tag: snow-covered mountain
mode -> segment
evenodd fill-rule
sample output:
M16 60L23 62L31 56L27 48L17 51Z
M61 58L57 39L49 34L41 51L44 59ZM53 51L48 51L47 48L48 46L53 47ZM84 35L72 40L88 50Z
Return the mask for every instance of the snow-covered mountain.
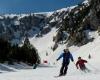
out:
M99 22L100 16L99 18L100 8L100 1L98 0L88 0L90 1L86 0L86 1L81 4L82 5L77 5L72 7L64 8L60 10L58 10L54 12L41 13L37 13L14 15L13 14L9 15L1 15L0 18L0 36L5 39L10 41L15 44L16 43L21 43L26 35L27 36L28 36L31 43L32 44L37 48L39 55L41 59L41 64L45 64L43 65L40 65L38 68L33 70L32 67L25 64L24 63L12 65L4 64L0 64L0 79L3 80L48 80L75 80L99 80L100 78L100 68L99 70L100 64L100 57L99 59L100 53L100 29ZM81 72L80 70L77 70L75 64L71 62L68 69L68 73L66 76L62 77L55 78L54 76L58 75L59 74L59 70L61 66L61 60L58 62L55 61L62 52L64 48L68 47L74 58L75 63L76 62L78 57L80 56L88 61L88 63L86 65L90 72L88 73ZM57 47L54 51L53 49L55 45ZM91 59L88 58L89 55L91 55ZM48 63L44 63L44 60L48 61L46 62ZM63 33L63 39L61 38L62 36ZM72 45L70 44L68 43L72 43ZM8 72L10 73L5 73Z
M4 38L4 39L8 40L13 43L18 43L18 44L22 42L22 41L25 36L32 37L37 36L41 36L48 33L53 27L60 28L61 28L61 25L62 27L66 18L71 17L68 15L72 12L76 14L78 13L78 9L82 9L80 8L83 6L87 6L87 7L89 6L88 1L86 2L85 0L85 2L81 4L83 5L81 6L78 5L70 7L65 8L52 12L38 13L22 14L17 15L15 14L10 14L0 15L0 37Z
M11 43L16 44L22 44L23 39L27 36L30 38L35 37L41 37L50 32L53 27L54 29L54 27L58 29L57 32L57 33L53 38L54 43L55 41L55 46L61 41L68 42L69 44L67 45L71 45L75 44L78 45L82 45L87 43L92 40L86 36L87 34L87 29L92 30L99 30L99 11L99 4L98 2L96 6L93 2L94 1L88 0L90 1L86 0L84 2L75 6L73 6L57 10L58 11L50 12L39 13L21 14L10 14L0 15L0 37L4 39L9 40ZM55 51L55 47L53 48ZM97 9L94 8L98 7L97 8ZM64 36L64 38L61 37ZM95 7L92 7L93 6ZM70 44L71 43L73 44Z
M96 0L96 3L94 3L94 0L85 0L84 2L75 6L73 6L65 8L52 12L39 13L21 14L18 15L14 14L10 14L0 15L0 37L9 41L14 44L21 44L26 36L30 38L31 43L34 45L39 45L38 43L43 43L42 46L43 44L45 47L45 52L48 47L52 49L54 51L59 45L60 44L65 43L63 44L67 44L67 46L76 45L81 46L79 45L83 45L89 42L89 41L93 41L94 38L88 36L90 31L98 30L98 32L100 31L99 26L99 10L100 12L99 3L100 5L99 0ZM49 39L48 42L42 42L41 39L48 39L48 37L44 37L47 35L49 36ZM39 52L41 52L41 50L39 47ZM52 35L50 32L52 32L53 31ZM46 46L44 45L48 45L49 46ZM33 42L35 43L32 43ZM37 46L36 47L38 48ZM43 52L43 49L42 50Z
M39 67L36 69L32 69L32 67L22 63L20 64L10 65L4 64L0 64L0 79L3 80L34 80L32 79L39 80L67 80L65 79L69 80L73 80L71 79L78 80L99 80L100 76L100 68L99 70L100 64L100 57L99 59L100 53L99 55L100 51L100 37L97 32L91 32L90 34L91 36L95 36L95 38L93 42L89 42L89 43L85 45L80 47L74 46L72 46L69 48L71 52L74 57L74 61L76 62L77 61L77 57L80 56L85 59L89 61L88 62L86 65L88 69L90 69L91 72L87 73L85 73L77 69L74 63L71 62L69 66L67 75L65 76L59 77L57 78L53 77L59 74L59 70L61 66L61 62L62 60L58 62L56 62L55 61L56 59L62 51L66 46L67 45L59 45L59 48L53 53L49 53L46 57L44 53L41 53L42 56L41 57L48 61L49 65L49 67ZM36 44L32 39L33 42L31 43L35 43L35 46L37 46L39 50L44 50L46 48L48 52L49 51L51 51L45 47L46 46L48 46L48 44L46 45L47 41L53 36L49 36L55 33L55 29L53 29L49 34L44 36L45 38L36 39L37 42L39 42L39 39L42 44L38 45L40 43ZM88 58L89 53L91 55L91 59ZM52 42L49 42L49 44L51 43L52 45ZM49 39L46 39L47 38ZM44 45L43 44L44 42ZM54 63L55 62L55 65ZM50 67L51 66L53 67Z
M91 41L94 41L92 40L96 38L94 37L89 36L91 31L97 31L98 29L98 33L100 31L99 26L99 9L99 0L96 0L97 5L92 1L94 0L85 0L84 2L75 6L73 6L65 8L52 12L39 13L21 14L18 15L14 14L10 14L0 15L0 37L9 41L13 44L23 44L23 40L26 36L29 37L31 44L32 44L37 48L39 53L43 53L41 56L45 55L50 53L52 56L52 53L55 53L55 50L60 48L59 45L67 45L68 47L71 46L75 45L80 46L85 44ZM48 39L47 40L47 41L44 40Z

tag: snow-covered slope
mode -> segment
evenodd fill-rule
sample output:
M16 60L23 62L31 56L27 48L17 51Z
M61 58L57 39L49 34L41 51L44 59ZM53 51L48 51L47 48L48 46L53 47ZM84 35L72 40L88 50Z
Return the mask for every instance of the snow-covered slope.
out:
M0 37L4 38L4 39L8 40L14 44L14 43L16 44L20 44L25 36L27 35L29 37L34 37L34 35L42 34L43 35L47 33L48 32L50 31L47 31L46 33L46 29L56 27L60 27L61 23L62 23L62 19L66 18L67 15L68 17L68 13L73 9L76 7L77 7L77 5L75 6L69 7L60 9L56 11L52 12L44 12L38 13L22 14L10 14L0 15Z
M42 60L45 56L46 58L46 53L51 54L52 52L51 48L54 44L53 40L53 36L56 34L56 30L58 29L53 28L50 33L47 34L42 37L38 38L34 37L30 39L31 44L33 44L37 49L41 57Z
M88 63L86 65L88 69L90 69L91 72L87 73L82 72L79 70L77 70L75 64L71 62L69 66L68 73L66 76L62 77L55 78L54 76L58 75L59 74L59 70L61 66L61 60L58 62L56 62L55 61L56 59L62 51L66 46L66 45L59 44L59 46L56 51L52 52L50 52L51 50L49 47L51 47L53 43L51 40L53 36L54 34L55 36L56 29L52 29L51 32L43 37L35 39L36 38L31 38L30 40L34 45L36 47L39 49L39 52L43 60L44 57L45 58L51 63L49 65L55 66L53 67L39 67L36 69L16 70L16 72L5 73L1 73L0 75L0 79L3 80L34 80L32 79L37 80L64 80L68 79L66 80L99 80L100 78L100 68L99 70L100 64L100 57L99 59L100 53L99 55L100 51L100 36L98 36L97 32L91 32L92 36L96 36L95 37L94 41L89 43L85 45L80 47L72 46L69 48L74 57L75 62L77 61L77 57L81 56L83 58L88 60ZM49 52L51 53L48 53L48 56L45 56L45 52ZM91 55L91 59L88 59L88 55L90 54ZM11 68L11 65L10 68L11 69L14 69L14 67ZM54 62L56 63L54 64L53 64ZM7 64L6 67L8 66ZM37 42L39 43L36 43Z

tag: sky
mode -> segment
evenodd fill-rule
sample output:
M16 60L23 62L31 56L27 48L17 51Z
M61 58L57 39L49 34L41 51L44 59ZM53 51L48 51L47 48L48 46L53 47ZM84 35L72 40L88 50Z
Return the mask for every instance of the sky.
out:
M0 0L0 14L5 13L23 13L38 12L46 12L53 11L58 9L65 8L65 7L77 4L83 1L84 0Z

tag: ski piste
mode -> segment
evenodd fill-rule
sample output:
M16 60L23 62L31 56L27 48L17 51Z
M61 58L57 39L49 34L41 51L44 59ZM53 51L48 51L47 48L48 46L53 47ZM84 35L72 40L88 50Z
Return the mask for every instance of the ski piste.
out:
M87 69L83 71L79 69L78 72L79 70L80 74L84 75L85 74L92 73L92 71L88 69ZM60 75L54 76L55 78L60 77L70 76L66 74L67 75Z

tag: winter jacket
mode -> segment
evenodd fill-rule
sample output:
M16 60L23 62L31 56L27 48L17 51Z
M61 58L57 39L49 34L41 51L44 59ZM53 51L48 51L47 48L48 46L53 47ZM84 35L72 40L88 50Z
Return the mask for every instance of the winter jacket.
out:
M69 60L74 61L72 54L68 51L67 53L63 53L58 57L57 61L62 58L63 58L63 63L65 63L65 64L70 62L71 61Z
M81 59L77 61L76 64L77 70L78 68L78 64L80 68L80 69L85 68L85 64L83 63L87 63L87 61L82 59Z

